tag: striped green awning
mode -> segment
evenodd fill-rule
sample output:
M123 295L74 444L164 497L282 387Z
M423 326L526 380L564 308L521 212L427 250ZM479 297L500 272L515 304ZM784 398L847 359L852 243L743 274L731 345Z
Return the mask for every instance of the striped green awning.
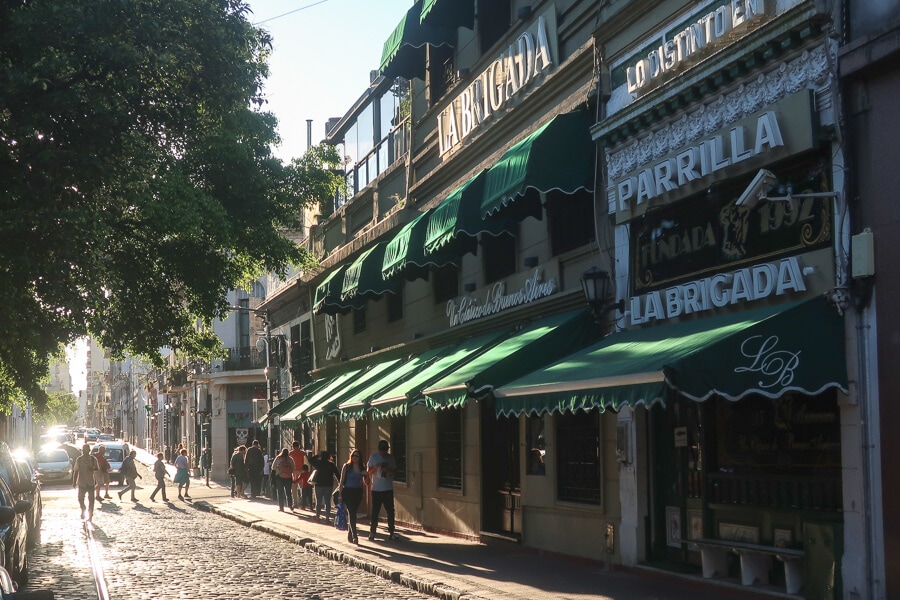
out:
M515 222L500 217L483 219L481 212L481 202L487 170L481 172L453 191L447 197L433 212L428 221L424 244L424 251L427 256L452 248L453 252L460 256L477 251L477 237L481 232L494 236L515 230Z
M387 244L381 269L381 276L387 280L402 277L410 281L427 277L429 267L442 267L450 264L459 265L462 256L454 250L438 251L431 253L425 253L425 239L429 224L435 213L433 209L420 215L397 232Z
M322 313L327 314L346 313L353 307L348 303L342 301L344 275L349 266L349 262L338 267L334 268L316 289L313 309L316 314Z
M344 274L341 297L342 303L352 301L356 304L369 300L379 299L386 293L396 294L400 290L401 282L395 279L385 278L382 273L382 266L388 244L384 242L379 242L369 249L363 252L347 269Z
M281 421L302 421L305 417L306 412L320 403L323 399L331 397L331 395L338 393L350 382L357 376L362 374L364 370L360 368L356 368L332 377L324 384L311 393L304 396L303 401L282 415Z
M421 6L415 3L404 15L395 29L384 44L380 69L381 75L387 78L403 77L409 79L416 77L424 80L426 64L426 45L439 46L451 46L456 44L457 28L437 23L431 24L432 19L427 19L427 24L421 21Z
M582 189L592 191L595 161L595 149L589 132L590 120L586 109L558 115L523 140L511 147L494 166L487 170L481 204L482 215L489 216L500 211L520 219L530 216L540 219L542 215L539 193L555 190L570 194Z
M360 375L333 393L321 398L320 402L307 408L303 416L312 423L319 423L332 413L337 406L346 399L365 387L369 384L382 378L401 362L399 358L394 358L371 366L363 370Z
M432 384L422 392L427 406L432 409L436 409L463 405L469 398L480 399L487 397L494 388L516 379L588 345L597 340L601 333L588 309L577 309L534 321Z
M633 330L612 335L600 342L494 390L497 414L517 415L613 408L665 401L671 393L699 401L717 396L736 401L752 393L775 399L791 391L813 396L833 387L847 392L848 383L845 358L844 319L822 296L806 301Z

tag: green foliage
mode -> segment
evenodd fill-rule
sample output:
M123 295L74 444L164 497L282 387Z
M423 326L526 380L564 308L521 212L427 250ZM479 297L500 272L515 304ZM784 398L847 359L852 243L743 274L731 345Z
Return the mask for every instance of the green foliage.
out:
M259 110L271 41L267 33L248 24L246 4L237 0L0 0L0 290L0 406L23 392L39 406L50 400L38 385L53 351L89 333L119 357L126 351L151 358L159 366L158 348L167 346L190 355L207 356L217 344L212 334L195 326L224 313L226 292L259 272L283 273L289 264L309 265L314 258L280 234L296 224L299 213L333 196L343 179L331 169L340 164L334 149L317 149L313 156L285 165L273 156L269 147L278 141L274 116Z
M68 424L73 422L78 409L78 402L77 398L74 394L63 392L54 392L49 394L47 403L42 411L33 413L34 421L45 425L64 424Z

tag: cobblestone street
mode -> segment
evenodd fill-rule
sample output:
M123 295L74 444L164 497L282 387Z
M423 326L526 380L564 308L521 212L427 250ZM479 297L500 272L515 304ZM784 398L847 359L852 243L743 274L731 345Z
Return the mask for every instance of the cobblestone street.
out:
M117 500L118 486L110 490L114 498L96 506L94 518L94 534L111 599L222 599L255 598L260 599L303 598L313 599L430 598L381 578L307 552L295 544L199 510L177 499L177 492L170 488L169 503L148 501L151 477L143 468L144 488L138 491L139 503ZM44 488L44 519L41 545L34 550L31 559L31 580L27 589L52 589L58 600L79 600L98 597L86 537L79 519L75 491L66 485Z

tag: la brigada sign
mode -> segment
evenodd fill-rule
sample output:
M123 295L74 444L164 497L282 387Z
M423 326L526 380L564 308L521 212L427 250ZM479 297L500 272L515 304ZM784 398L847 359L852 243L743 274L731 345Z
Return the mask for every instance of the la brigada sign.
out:
M760 264L726 273L718 273L709 277L630 298L630 325L639 325L722 308L732 305L757 301L770 297L807 291L804 276L797 257L789 257L776 262ZM505 282L498 282L489 289L483 300L469 296L447 302L446 313L450 320L449 327L456 326L552 295L558 289L555 279L542 280L542 268L538 267L519 290L507 295Z

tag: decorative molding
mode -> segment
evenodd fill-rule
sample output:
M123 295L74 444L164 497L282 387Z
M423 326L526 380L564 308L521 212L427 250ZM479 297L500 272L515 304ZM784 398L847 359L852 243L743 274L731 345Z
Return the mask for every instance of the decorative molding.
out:
M646 163L676 150L689 143L739 120L804 88L816 88L817 109L832 112L831 94L819 93L831 87L832 77L830 65L834 64L837 46L834 40L803 52L793 60L781 63L770 72L758 75L754 80L741 84L730 93L720 95L690 113L684 113L668 122L664 126L625 146L615 150L607 150L608 179L612 181Z

